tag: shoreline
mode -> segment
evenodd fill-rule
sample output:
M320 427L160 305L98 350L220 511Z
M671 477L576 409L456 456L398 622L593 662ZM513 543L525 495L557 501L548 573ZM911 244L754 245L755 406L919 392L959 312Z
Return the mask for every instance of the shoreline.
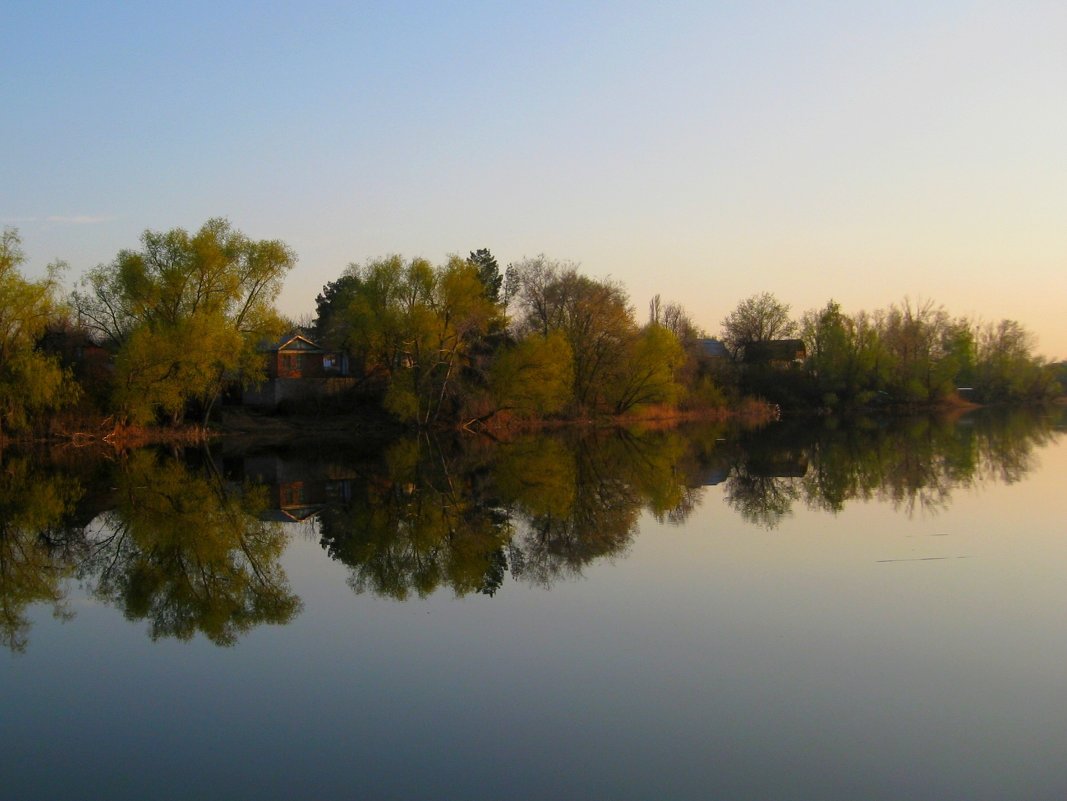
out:
M284 444L300 439L315 441L347 441L389 439L414 431L428 430L397 423L386 415L355 412L319 415L307 414L277 415L235 407L223 410L221 418L206 428L191 425L169 427L116 424L110 417L73 427L81 430L55 430L13 436L0 434L0 453L6 447L21 446L62 445L75 448L108 448L120 451L149 446L201 446L210 442L223 441L248 445ZM961 415L979 409L1001 406L1032 406L1036 404L981 404L959 401L932 405L867 407L832 410L814 408L781 410L775 405L751 399L733 407L685 410L658 406L624 414L542 419L503 418L499 423L474 426L461 423L436 427L431 430L495 438L530 432L590 428L638 427L665 428L691 422L736 423L761 426L786 418L867 415L898 417L927 414ZM1067 405L1067 396L1051 400L1050 405Z

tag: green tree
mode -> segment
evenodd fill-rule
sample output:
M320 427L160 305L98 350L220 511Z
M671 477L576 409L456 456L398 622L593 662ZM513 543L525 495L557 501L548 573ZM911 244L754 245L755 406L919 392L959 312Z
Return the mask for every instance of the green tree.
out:
M362 265L350 264L343 276L331 285L332 289L319 309L317 328L330 332L324 344L347 348L357 373L366 378L377 378L386 383L403 362L407 339L402 312L405 308L410 311L419 298L418 284L412 285L412 277L426 272L423 264L405 264L400 256L394 255Z
M62 316L63 310L56 298L58 265L50 266L47 278L37 281L27 281L17 269L24 261L20 238L14 229L5 229L0 240L0 441L6 431L24 428L32 422L34 415L62 406L76 397L77 390L69 373L61 368L58 358L40 351L37 344L48 326Z
M386 407L399 417L425 425L452 417L461 385L463 369L469 366L473 346L486 335L500 311L489 299L475 268L465 261L453 256L445 266L435 270L426 262L417 259L408 269L402 288L400 316L404 339L403 359L386 396Z
M343 349L350 350L353 344L349 316L346 312L352 303L359 288L359 280L355 275L346 273L334 281L327 283L320 294L316 297L316 314L314 326L314 335L319 344L331 349Z
M1058 394L1059 389L1052 372L1047 369L1044 361L1033 354L1035 342L1034 335L1018 322L1011 320L1003 320L996 324L989 324L980 329L977 345L977 362L975 368L975 388L984 401L1040 400L1050 398Z
M616 403L610 392L610 378L623 373L623 360L627 357L638 330L627 294L620 284L606 280L596 280L580 274L574 266L548 261L543 255L512 266L516 285L515 303L518 308L516 331L520 337L537 333L544 337L555 331L562 332L570 346L574 362L573 400L580 411L612 410Z
M471 251L467 261L478 270L478 277L485 289L485 295L492 303L499 303L502 299L500 295L504 277L499 268L498 262L488 249L483 248L475 251Z
M842 312L839 304L832 300L822 310L806 312L801 319L800 330L807 356L807 367L812 376L823 404L833 407L849 392L849 368L852 362L853 349L848 320Z
M120 350L115 362L118 379L114 393L114 403L135 421L149 422L160 412L176 424L183 418L191 398L202 402L206 409L217 392L226 373L234 373L243 367L252 369L250 352L243 353L247 361L242 361L241 356L245 343L240 334L217 316L198 315L166 326L141 326L133 330Z
M235 229L223 218L210 219L193 235L180 228L164 232L145 231L140 251L122 250L112 263L92 269L72 299L82 321L119 350L116 379L118 407L132 419L147 422L158 410L177 420L191 401L198 401L205 410L205 420L227 377L242 373L250 383L262 374L263 364L256 345L280 331L281 322L273 306L285 275L295 265L295 254L278 240L253 241Z
M493 413L512 409L520 414L543 416L562 411L571 401L574 379L574 364L572 351L566 337L558 330L546 336L532 335L499 353L491 368L490 377L490 390L495 402Z
M400 419L424 425L451 418L462 394L463 378L479 372L474 359L477 347L501 316L501 309L488 297L476 266L458 257L452 257L445 266L435 267L420 257L407 262L397 255L360 265L350 265L346 274L320 298L318 325L338 333L336 343L348 348L359 375L380 385L385 408Z
M649 306L649 322L657 324L672 332L686 349L698 339L704 337L704 332L697 326L683 306L674 302L662 303L660 295L656 294L651 300Z
M888 359L889 392L900 401L924 403L933 402L949 397L955 390L955 379L961 368L961 354L957 350L964 342L959 337L959 324L950 317L944 308L929 301L913 304L906 298L902 304L893 306L880 318L879 335Z
M675 378L675 374L684 361L685 355L681 344L673 332L655 323L651 323L630 339L624 357L615 364L615 368L608 380L608 396L613 404L613 412L620 414L640 405L656 403L673 403L678 397L681 388Z

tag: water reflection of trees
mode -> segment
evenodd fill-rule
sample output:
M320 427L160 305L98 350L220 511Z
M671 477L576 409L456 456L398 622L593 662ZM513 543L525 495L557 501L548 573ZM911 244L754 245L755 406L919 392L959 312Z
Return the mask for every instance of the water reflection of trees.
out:
M286 623L300 610L300 600L291 592L278 560L287 540L279 524L262 522L267 488L232 485L211 469L211 459L196 467L174 457L143 450L117 460L84 460L104 469L72 477L69 466L7 455L0 468L0 636L7 647L18 652L26 647L29 624L25 610L32 603L49 603L58 617L72 617L66 602L68 582L77 576L94 596L120 607L130 620L148 619L152 637L188 638L198 631L220 646L233 643L239 634L261 623Z
M231 645L239 634L263 623L285 624L300 610L300 601L289 589L288 581L278 561L287 542L280 525L258 519L266 506L266 487L229 487L216 472L191 469L180 461L145 451L133 453L119 474L115 508L105 513L90 536L91 554L80 570L97 596L121 608L130 620L148 620L152 638L171 637L188 640L198 631L218 645Z
M453 587L459 595L480 591L492 592L501 552L509 537L506 516L478 504L473 489L474 475L455 468L437 452L427 452L420 439L395 443L387 451L384 465L361 470L350 482L346 501L328 506L319 516L320 541L331 557L351 567L350 585L358 592L368 591L397 599L429 594L443 583Z
M320 542L330 555L350 566L352 588L403 600L413 594L425 596L445 585L461 596L475 592L493 594L509 573L515 579L546 586L563 577L576 575L597 558L623 554L635 535L641 510L648 510L662 519L681 523L695 505L696 490L688 483L685 462L689 455L685 438L676 432L639 434L615 429L547 437L531 436L507 442L462 447L425 437L395 444L388 453L383 472L362 475L349 486L348 501L328 507L319 517Z
M71 541L62 527L62 521L72 510L81 493L77 480L64 475L51 475L37 468L26 458L8 458L0 471L0 643L17 653L26 649L30 624L26 616L26 608L33 603L48 604L58 618L69 618L71 614L66 604L65 580L75 572L78 556L77 543Z
M886 502L905 514L936 513L949 507L953 493L984 481L1015 482L1032 469L1035 451L1056 436L1056 423L1063 411L1019 408L992 410L958 419L936 416L879 420L857 419L844 424L832 419L782 425L742 439L741 451L725 483L725 499L745 520L767 528L775 528L799 500L809 508L837 513L851 500Z
M181 455L142 451L76 468L5 454L0 467L0 638L9 650L26 648L31 604L47 604L59 618L70 616L66 589L76 577L96 597L120 608L130 620L147 621L150 636L187 639L199 633L218 645L230 644L257 625L290 621L302 608L280 564L288 536L276 520L317 516L316 532L328 556L347 565L353 590L398 599L426 596L444 587L459 596L495 594L508 579L542 587L581 574L592 563L626 554L644 512L667 524L684 522L713 486L720 486L725 504L754 525L773 529L799 504L836 514L852 500L885 502L908 515L945 509L955 492L988 481L1017 482L1033 467L1036 450L1063 431L1063 413L1014 410L968 416L956 421L933 418L890 420L806 420L745 434L702 425L673 431L590 430L521 437L504 442L417 437L380 448L299 454L273 452L228 458L225 479L210 454Z

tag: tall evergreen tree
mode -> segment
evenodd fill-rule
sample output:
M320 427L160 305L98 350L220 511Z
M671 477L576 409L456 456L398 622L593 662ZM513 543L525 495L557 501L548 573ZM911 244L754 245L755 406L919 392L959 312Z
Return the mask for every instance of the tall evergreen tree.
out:
M496 259L487 248L482 248L471 252L467 261L478 270L478 277L485 288L485 296L495 304L501 301L500 293L503 281L503 277Z

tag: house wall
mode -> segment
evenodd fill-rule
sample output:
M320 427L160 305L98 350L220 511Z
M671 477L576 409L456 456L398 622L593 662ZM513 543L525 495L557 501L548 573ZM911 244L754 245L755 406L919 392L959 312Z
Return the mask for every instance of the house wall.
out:
M321 352L292 350L283 350L273 353L271 377L287 379L324 377L325 373L323 363L325 354Z
M354 378L312 378L304 377L296 380L289 378L277 378L268 380L257 387L244 390L241 401L246 405L261 408L275 408L283 401L301 401L327 397L339 394L353 387L356 382Z

